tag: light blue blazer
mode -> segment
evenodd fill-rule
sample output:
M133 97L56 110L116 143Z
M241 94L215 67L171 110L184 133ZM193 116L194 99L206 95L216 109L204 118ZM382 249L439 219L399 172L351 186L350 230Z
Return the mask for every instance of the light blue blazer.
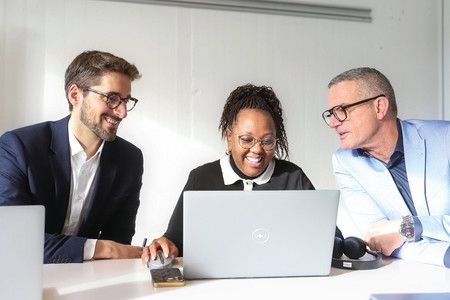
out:
M444 256L450 245L450 121L442 121L406 120L400 121L402 129L406 169L413 201L420 221L423 227L422 240L405 244L393 252L392 256L405 259L440 265L444 265ZM381 221L396 219L411 214L389 172L383 163L372 157L357 150L344 150L340 148L333 155L333 165L335 177L341 189L341 201L359 232L364 237L369 227Z

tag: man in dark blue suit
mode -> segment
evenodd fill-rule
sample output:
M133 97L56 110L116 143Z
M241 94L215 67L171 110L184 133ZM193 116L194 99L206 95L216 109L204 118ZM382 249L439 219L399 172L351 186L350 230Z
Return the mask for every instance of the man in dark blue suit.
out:
M123 59L106 52L88 51L78 55L65 72L65 89L71 114L58 121L41 123L4 133L0 138L0 205L45 205L45 240L44 263L57 263L80 262L91 259L122 258L140 258L143 248L130 245L135 229L135 219L139 204L139 196L142 183L143 165L142 152L132 144L116 136L118 126L138 101L131 97L131 82L141 76L137 68Z

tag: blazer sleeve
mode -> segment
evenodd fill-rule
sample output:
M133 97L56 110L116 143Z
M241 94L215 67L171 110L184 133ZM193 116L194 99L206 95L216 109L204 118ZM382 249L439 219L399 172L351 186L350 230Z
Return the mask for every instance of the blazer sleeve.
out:
M44 246L44 264L55 263L82 263L84 258L84 246L87 238L76 236L72 236L60 234L53 234L45 233Z

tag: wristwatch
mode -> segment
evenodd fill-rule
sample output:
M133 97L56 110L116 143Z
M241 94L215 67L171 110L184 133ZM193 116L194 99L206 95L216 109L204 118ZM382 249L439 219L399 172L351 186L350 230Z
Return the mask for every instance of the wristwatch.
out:
M404 241L407 242L414 241L415 239L414 222L412 216L403 216L399 231L400 235L402 236Z

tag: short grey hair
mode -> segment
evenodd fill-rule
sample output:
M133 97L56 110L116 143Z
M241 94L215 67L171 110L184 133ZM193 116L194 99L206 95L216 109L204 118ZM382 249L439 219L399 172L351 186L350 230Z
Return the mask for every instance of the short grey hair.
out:
M397 107L395 95L393 88L386 76L377 70L373 68L366 67L362 67L358 68L351 69L340 74L333 78L328 85L328 89L329 88L338 83L344 81L355 81L357 84L362 97L373 97L381 94L385 95L389 102L389 111L392 116L396 118L397 116Z

